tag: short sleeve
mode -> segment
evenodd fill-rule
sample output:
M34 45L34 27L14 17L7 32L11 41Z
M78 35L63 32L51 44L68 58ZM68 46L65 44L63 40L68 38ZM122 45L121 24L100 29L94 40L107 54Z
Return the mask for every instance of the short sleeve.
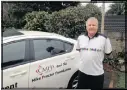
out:
M105 44L105 52L106 54L110 54L112 52L112 48L111 43L109 38L107 38Z

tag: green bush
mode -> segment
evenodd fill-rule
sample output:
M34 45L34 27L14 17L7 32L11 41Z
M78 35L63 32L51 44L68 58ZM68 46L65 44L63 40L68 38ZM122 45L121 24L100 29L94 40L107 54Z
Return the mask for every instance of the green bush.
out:
M52 31L50 32L54 32L60 34L61 34L67 37L75 38L83 31L84 33L85 29L85 22L89 17L94 16L98 18L99 19L101 18L99 18L101 15L101 13L98 7L92 4L88 4L88 5L85 6L87 7L80 7L82 6L74 7L70 7L64 10L62 10L58 12L54 12L51 17L51 18L47 27L48 27L48 30Z
M47 30L48 28L49 32L53 32L63 35L67 37L75 38L75 35L78 35L81 30L84 30L84 20L79 17L78 14L74 8L67 8L69 9L58 11L60 12L56 12L52 13L51 18L49 21L46 25L47 25Z
M34 12L26 14L25 17L26 24L24 28L30 30L42 31L46 31L45 23L49 20L49 14L48 13L44 11L40 12L35 12L34 10Z
M86 6L82 6L72 7L67 8L63 10L61 10L57 12L53 12L52 14L47 14L49 13L42 11L44 12L36 12L28 13L25 17L26 23L25 28L29 30L37 30L41 31L52 32L60 34L67 37L73 38L77 38L77 36L83 31L84 33L85 29L85 22L89 17L94 16L98 18L100 21L101 16L101 12L99 8L96 6L92 4L87 4Z

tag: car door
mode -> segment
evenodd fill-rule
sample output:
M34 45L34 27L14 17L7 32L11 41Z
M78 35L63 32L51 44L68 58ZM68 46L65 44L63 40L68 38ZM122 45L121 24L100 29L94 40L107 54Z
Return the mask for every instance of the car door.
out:
M2 77L3 75L2 82L2 88L5 89L20 88L28 88L29 67L30 63L29 65L28 56L29 56L28 53L28 42L25 40L17 40L19 41L14 41L6 43L3 44L3 51L2 55L3 53L2 66Z
M72 71L71 73L71 64L73 63L67 63L71 61L72 62L75 56L71 53L72 50L74 45L70 43L66 42L66 44L64 41L55 39L34 39L33 42L34 51L35 57L32 61L30 67L30 75L29 84L30 88L57 88L64 87L68 82L70 78L74 72ZM72 58L71 56L72 54Z

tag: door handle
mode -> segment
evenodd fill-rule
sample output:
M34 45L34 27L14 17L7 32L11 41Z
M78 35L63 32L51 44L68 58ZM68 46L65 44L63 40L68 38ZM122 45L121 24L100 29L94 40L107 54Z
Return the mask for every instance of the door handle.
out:
M21 72L10 75L10 77L14 77L19 75L23 75L23 74L27 73L26 69L25 71L21 71Z
M74 57L67 57L67 59L74 59Z
M75 57L68 57L67 56L66 61L71 60L75 59L73 58Z

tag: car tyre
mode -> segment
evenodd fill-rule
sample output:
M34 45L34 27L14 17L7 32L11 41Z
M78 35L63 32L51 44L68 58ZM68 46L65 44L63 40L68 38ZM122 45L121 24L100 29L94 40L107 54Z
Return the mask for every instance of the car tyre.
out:
M70 89L76 89L78 84L78 72L76 72L72 77L70 80L67 88Z

